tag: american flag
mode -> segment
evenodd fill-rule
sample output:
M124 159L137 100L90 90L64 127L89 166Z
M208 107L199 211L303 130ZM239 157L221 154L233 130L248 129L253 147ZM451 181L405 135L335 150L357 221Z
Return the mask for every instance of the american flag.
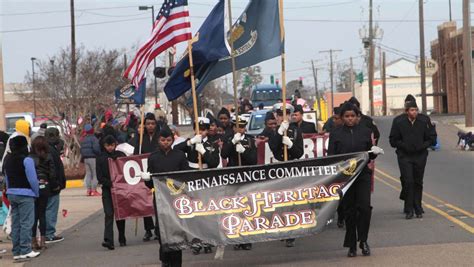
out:
M150 37L145 44L142 45L130 65L124 73L124 77L128 79L138 88L140 83L145 76L147 68L154 58L164 51L176 44L190 39L192 38L191 27L189 20L189 14L187 6L187 0L165 0L154 23L152 33Z

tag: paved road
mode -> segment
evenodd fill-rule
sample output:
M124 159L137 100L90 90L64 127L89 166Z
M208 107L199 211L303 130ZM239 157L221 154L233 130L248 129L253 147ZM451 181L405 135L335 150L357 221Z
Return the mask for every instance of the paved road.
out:
M184 266L307 266L328 266L332 265L351 266L355 265L374 266L436 266L447 265L470 266L474 261L474 246L473 183L473 170L474 154L466 152L457 151L454 147L456 131L444 125L438 126L442 142L443 150L430 153L425 179L425 190L429 195L424 197L426 214L423 219L405 220L402 212L402 203L398 200L399 186L397 178L399 174L393 150L388 145L387 138L392 118L382 118L376 120L382 133L381 145L387 153L378 159L374 194L372 199L374 208L369 241L372 247L372 256L368 257L346 258L346 250L342 246L344 231L333 226L319 235L298 239L296 247L287 249L280 241L255 244L253 251L233 251L231 247L226 248L224 260L215 262L212 254L194 256L188 251L184 251ZM128 246L110 252L100 247L103 227L103 215L99 212L94 214L66 234L66 240L49 248L41 257L30 262L26 266L155 266L159 264L158 255L158 244L154 242L145 243L141 241L143 223L139 221L139 232L136 238L133 233L134 221L127 221Z

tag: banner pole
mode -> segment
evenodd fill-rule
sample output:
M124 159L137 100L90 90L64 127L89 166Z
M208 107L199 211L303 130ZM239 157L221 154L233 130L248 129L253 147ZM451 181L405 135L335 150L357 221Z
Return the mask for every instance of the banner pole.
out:
M287 121L286 106L286 69L285 65L286 59L285 51L283 50L281 54L281 59L282 91L282 97L283 117L283 121ZM285 33L284 27L283 6L283 0L279 0L279 11L280 29L280 33L281 39L284 43ZM288 161L288 149L287 145L284 145L284 161ZM287 132L285 130L284 136L286 137L287 136Z
M196 89L194 72L193 68L194 68L193 64L192 49L192 39L188 41L188 55L189 59L190 73L192 92L193 105L194 121L195 134L198 135L199 133L198 111L197 104L197 100ZM201 171L202 167L202 157L200 153L198 153L198 160L199 168Z
M140 122L140 126L139 147L139 154L141 154L142 150L143 137L144 133L144 104L142 104L140 110L140 117L141 115ZM135 223L135 236L137 236L138 232L138 218L136 218ZM145 171L144 169L143 171Z
M228 0L228 12L229 34L229 38L228 40L230 45L231 51L230 51L232 70L233 85L234 101L234 105L236 120L236 127L239 128L239 111L238 107L237 88L236 66L235 62L234 45L234 41L232 35L233 31L232 26L232 15L231 4L231 0ZM238 165L241 166L241 156L238 152Z

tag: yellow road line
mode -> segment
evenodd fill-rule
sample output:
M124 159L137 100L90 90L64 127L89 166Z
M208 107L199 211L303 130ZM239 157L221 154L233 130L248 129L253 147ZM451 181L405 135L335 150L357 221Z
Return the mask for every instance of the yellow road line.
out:
M463 222L443 211L423 201L423 205L428 208L435 212L444 217L450 221L456 224L465 230L471 233L472 234L474 234L474 228ZM401 190L401 188L397 186L395 186L391 184L379 177L375 177L376 180L390 187L395 190Z
M84 186L83 181L84 180L80 180L78 179L76 180L67 180L66 183L66 188L79 188Z
M474 218L474 214L471 213L463 209L449 203L431 194L424 192L423 191L423 195L436 201L457 211L463 214L472 218ZM378 169L375 169L376 172L378 172L383 175L387 178L396 182L400 184L400 180Z

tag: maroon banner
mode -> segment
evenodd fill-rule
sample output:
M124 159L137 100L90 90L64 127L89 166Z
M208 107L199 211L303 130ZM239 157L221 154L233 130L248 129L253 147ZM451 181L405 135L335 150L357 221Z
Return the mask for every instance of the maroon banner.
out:
M112 186L111 190L115 216L116 220L154 216L153 198L153 194L152 190L148 188L139 176L135 177L137 173L147 170L147 161L149 154L142 154L133 156L118 158L115 160L109 159L109 169L112 180Z

